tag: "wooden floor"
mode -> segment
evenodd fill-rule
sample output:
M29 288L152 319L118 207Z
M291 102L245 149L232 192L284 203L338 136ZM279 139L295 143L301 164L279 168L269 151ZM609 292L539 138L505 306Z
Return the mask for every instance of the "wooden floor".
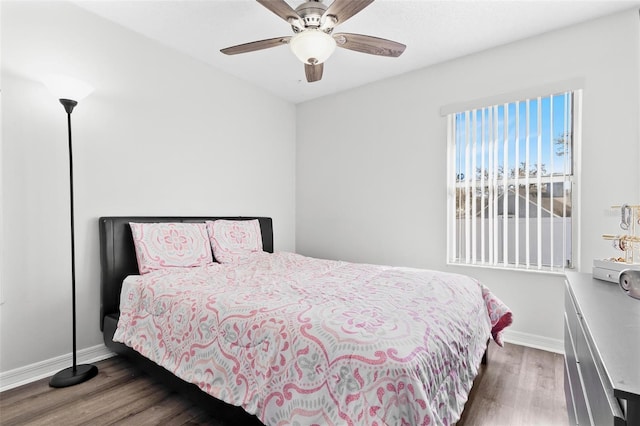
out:
M237 409L218 406L206 411L187 398L171 392L163 385L140 372L123 359L116 357L97 363L99 375L88 382L68 388L56 389L50 388L46 379L0 393L0 424L4 425L137 425L213 425L218 426L241 425L259 425L256 419ZM458 426L519 426L568 426L563 390L563 356L507 343L503 349L491 344L488 365L482 366Z
M456 426L569 426L564 393L564 357L558 354L506 343L503 349L492 343L490 347L488 364L482 367L476 379L461 419Z

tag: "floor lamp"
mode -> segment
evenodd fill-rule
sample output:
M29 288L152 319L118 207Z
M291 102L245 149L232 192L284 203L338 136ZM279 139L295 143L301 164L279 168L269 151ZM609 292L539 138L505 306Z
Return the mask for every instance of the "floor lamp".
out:
M84 382L96 376L99 371L95 365L87 364L77 365L76 344L76 315L75 244L74 221L73 156L71 126L71 113L78 102L90 94L94 89L86 83L66 76L52 75L46 77L43 82L59 100L67 114L70 194L70 220L71 242L72 310L73 361L73 365L56 373L49 381L51 387L59 388L71 386Z

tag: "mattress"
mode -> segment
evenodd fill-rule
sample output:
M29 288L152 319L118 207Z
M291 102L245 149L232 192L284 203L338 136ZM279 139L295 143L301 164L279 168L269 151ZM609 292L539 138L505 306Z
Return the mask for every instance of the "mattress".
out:
M257 253L245 261L233 264L214 264L202 267L166 269L127 277L122 286L119 323L113 340L124 344L218 399L242 407L268 425L312 424L389 425L451 425L459 419L490 336L500 343L500 332L512 321L509 309L482 284L467 276L436 271L362 264L316 259L291 253Z

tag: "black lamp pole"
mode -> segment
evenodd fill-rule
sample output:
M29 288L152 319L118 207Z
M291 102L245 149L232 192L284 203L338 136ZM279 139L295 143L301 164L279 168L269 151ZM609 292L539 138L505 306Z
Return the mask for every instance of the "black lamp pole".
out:
M98 372L97 366L89 364L77 365L76 346L76 330L75 275L75 243L74 220L73 160L72 151L71 114L78 101L67 99L60 99L59 101L64 107L67 114L68 136L69 164L70 190L70 219L71 241L71 264L72 286L72 324L73 346L73 365L56 373L51 379L49 383L51 387L58 388L72 386L86 381L96 376Z

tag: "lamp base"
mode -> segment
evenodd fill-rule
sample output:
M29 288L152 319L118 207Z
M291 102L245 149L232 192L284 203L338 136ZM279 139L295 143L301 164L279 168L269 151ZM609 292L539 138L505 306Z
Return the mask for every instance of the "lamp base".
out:
M81 365L77 365L75 371L73 367L70 367L60 371L52 377L49 383L50 387L59 388L71 386L82 383L89 380L98 374L98 369L96 366L89 364L85 364Z

